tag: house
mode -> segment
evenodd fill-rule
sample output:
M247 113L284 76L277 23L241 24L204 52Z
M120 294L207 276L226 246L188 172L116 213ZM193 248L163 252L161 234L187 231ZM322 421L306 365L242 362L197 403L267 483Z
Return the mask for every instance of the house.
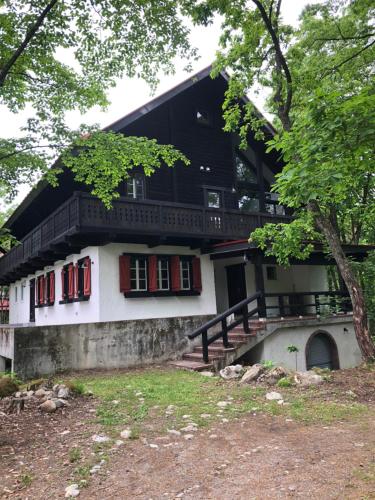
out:
M177 147L192 161L190 166L163 167L149 178L135 168L130 180L119 186L120 197L109 211L89 191L87 187L75 182L69 169L62 172L57 189L42 180L17 208L5 225L21 243L0 259L0 285L10 285L10 324L0 330L0 360L12 361L14 370L26 376L71 369L127 367L143 363L175 359L177 365L200 369L215 363L231 362L244 356L251 362L266 359L295 365L286 348L290 343L299 347L298 364L301 369L317 364L332 367L356 365L361 359L354 333L348 301L343 290L329 291L326 268L331 264L318 244L309 260L284 268L247 242L252 230L269 222L289 222L292 215L269 190L282 166L275 152L267 152L265 143L250 136L247 151L239 151L237 135L224 132L221 106L227 83L226 74L211 80L208 68L111 125L108 129L130 135L146 136ZM367 251L361 247L346 247L347 253L361 259ZM263 131L269 138L275 131L267 123Z

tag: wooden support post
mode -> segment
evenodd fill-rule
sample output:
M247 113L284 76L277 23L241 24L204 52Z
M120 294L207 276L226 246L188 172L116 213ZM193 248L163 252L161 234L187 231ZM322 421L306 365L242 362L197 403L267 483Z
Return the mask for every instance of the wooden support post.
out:
M227 322L226 318L224 318L221 323L222 325L222 331L223 345L226 349L227 348L229 347L228 336L228 329Z
M278 297L279 309L280 316L282 317L286 316L285 315L284 299L283 295L279 295Z
M202 343L203 355L203 359L205 363L208 363L209 359L208 350L208 343L207 330L204 330L202 334Z
M262 256L259 254L257 254L254 259L255 281L255 285L256 291L261 293L261 296L257 299L259 312L258 311L259 317L267 317L266 307L265 292L265 288L263 271L262 264Z

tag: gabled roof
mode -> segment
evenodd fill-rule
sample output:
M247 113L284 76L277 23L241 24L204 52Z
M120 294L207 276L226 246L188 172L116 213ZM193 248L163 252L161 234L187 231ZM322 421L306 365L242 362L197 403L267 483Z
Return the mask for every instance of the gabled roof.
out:
M118 132L160 106L171 99L204 79L209 77L212 70L212 65L208 66L169 90L128 114L104 128L104 131L112 130ZM45 179L41 179L33 189L28 194L18 206L3 226L9 228L30 205L34 200L49 184ZM265 129L270 135L274 135L276 131L272 125L266 119L265 124ZM226 72L222 71L219 76L228 82L229 76ZM260 118L265 119L261 112L255 107L256 112ZM243 102L251 101L245 96Z

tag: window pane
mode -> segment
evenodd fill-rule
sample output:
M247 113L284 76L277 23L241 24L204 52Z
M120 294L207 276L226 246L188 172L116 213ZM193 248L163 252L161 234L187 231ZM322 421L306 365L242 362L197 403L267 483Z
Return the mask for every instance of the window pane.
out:
M244 195L239 199L239 209L243 211L259 211L259 200L256 193L252 194Z
M208 207L211 208L220 208L220 193L216 191L208 191L207 195L208 203Z
M250 163L237 154L236 153L235 158L236 173L238 181L245 181L251 183L257 183L257 176L255 170Z
M169 260L166 258L159 258L158 261L158 266L157 285L159 290L169 290L170 286L169 285Z
M180 268L181 288L183 290L188 290L191 288L190 283L190 265L189 261L185 260L181 260L180 263Z

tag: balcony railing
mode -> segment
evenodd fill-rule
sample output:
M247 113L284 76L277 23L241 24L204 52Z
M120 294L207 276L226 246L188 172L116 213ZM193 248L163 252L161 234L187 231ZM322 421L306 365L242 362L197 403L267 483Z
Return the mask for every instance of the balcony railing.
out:
M20 243L0 259L0 284L6 282L5 276L15 271L19 266L27 263L36 258L40 257L40 252L50 251L50 245L57 243L65 236L81 233L91 233L107 231L130 234L193 238L202 238L212 240L221 240L247 238L255 228L260 227L269 222L289 222L291 217L283 216L277 216L266 213L245 213L237 210L215 209L209 209L201 206L159 202L150 200L131 200L123 198L114 201L112 210L107 210L98 198L82 193L76 193L26 236Z

